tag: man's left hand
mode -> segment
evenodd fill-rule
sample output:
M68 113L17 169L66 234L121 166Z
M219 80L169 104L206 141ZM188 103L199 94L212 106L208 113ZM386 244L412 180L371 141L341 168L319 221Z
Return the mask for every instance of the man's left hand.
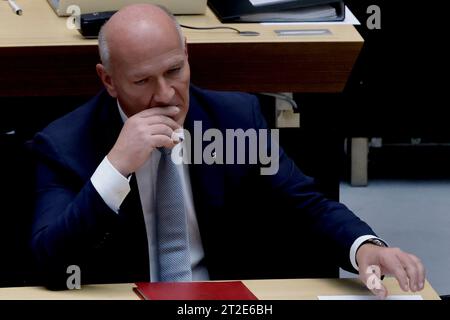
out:
M415 292L424 289L425 273L425 269L419 258L411 254L404 252L398 248L393 248L381 247L368 243L362 245L357 252L356 258L359 268L359 277L374 294L383 299L388 295L387 289L381 282L381 275L394 275L403 291L410 291Z

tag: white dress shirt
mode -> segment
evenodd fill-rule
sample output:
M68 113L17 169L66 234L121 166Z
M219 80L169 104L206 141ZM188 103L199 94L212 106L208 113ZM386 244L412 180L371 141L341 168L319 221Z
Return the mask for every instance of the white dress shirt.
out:
M156 258L155 220L155 213L154 209L156 178L157 170L160 158L160 152L152 152L149 158L142 167L135 172L147 231L150 265L151 281L158 281L159 277L157 273ZM187 165L176 165L181 178L184 195L184 201L187 214L191 265L193 280L197 281L209 279L209 275L205 266L201 263L204 256L204 252L202 244L194 206L191 187ZM91 182L99 194L105 202L114 212L118 213L120 207L130 190L129 178L125 178L110 162L106 156L91 177ZM361 244L368 239L380 239L373 235L365 235L356 239L352 245L349 254L350 262L355 269L359 270L356 260L356 253ZM118 102L119 112L124 123L127 119Z

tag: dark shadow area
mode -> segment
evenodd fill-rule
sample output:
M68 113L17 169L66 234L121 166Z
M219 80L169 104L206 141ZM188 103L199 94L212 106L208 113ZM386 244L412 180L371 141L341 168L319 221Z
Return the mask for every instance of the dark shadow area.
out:
M446 165L450 160L449 148L438 145L450 142L450 135L446 97L448 82L445 77L450 68L450 50L442 41L446 36L446 27L444 23L448 5L443 3L438 5L426 4L418 1L358 0L347 0L347 4L362 24L356 27L364 39L364 46L352 72L338 108L340 113L334 114L340 123L340 132L346 137L381 137L383 141L383 148L370 148L369 157L369 179L378 178L397 178L410 179L447 178L450 174ZM373 4L380 8L381 29L370 29L368 23L374 12L367 9ZM342 177L349 180L350 170L350 158L348 153ZM411 138L420 138L426 145L411 145Z
M371 148L369 156L369 179L410 179L415 180L420 179L424 180L431 179L450 179L450 146L423 146L411 145L399 146L387 145L380 148Z
M300 128L280 128L280 144L289 156L305 174L315 178L319 190L328 198L335 200L339 200L339 181L341 177L341 172L345 159L343 146L344 138L341 134L338 121L334 114L338 110L335 106L339 99L339 95L329 94L296 94L294 97L299 107L300 119ZM263 113L268 122L270 127L275 128L275 118L274 99L266 96L260 96Z
M430 4L417 1L361 0L346 1L361 23L357 28L365 41L364 46L345 91L346 101L342 108L346 136L375 136L390 137L407 136L412 137L417 136L433 139L443 138L450 139L450 132L448 128L447 108L445 103L448 84L446 77L450 68L450 49L443 41L446 37L446 16L448 4ZM370 30L367 26L367 21L370 16L366 9L371 5L377 5L381 10L381 29Z
M37 284L39 280L29 247L33 209L34 189L34 173L33 160L27 142L33 137L34 133L45 127L48 123L73 109L86 100L84 97L68 98L1 98L0 103L3 113L0 122L0 149L2 153L0 160L0 166L3 170L4 183L2 183L0 193L2 224L0 235L0 250L2 257L0 267L0 287L17 286L28 286Z

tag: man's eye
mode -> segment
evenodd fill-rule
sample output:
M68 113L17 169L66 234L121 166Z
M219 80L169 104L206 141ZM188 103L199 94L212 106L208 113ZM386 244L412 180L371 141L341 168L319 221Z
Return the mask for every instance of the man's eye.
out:
M177 67L177 68L170 69L168 72L169 74L173 74L178 73L181 69L181 67Z
M147 79L143 79L133 82L137 85L142 85L146 83L147 81Z

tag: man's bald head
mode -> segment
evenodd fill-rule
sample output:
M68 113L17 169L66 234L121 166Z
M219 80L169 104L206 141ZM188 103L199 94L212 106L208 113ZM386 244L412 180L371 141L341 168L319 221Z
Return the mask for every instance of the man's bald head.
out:
M124 51L132 50L141 47L143 43L157 43L161 38L176 37L180 42L180 46L184 47L184 38L179 24L171 13L164 7L148 4L138 4L125 7L114 14L104 26L100 30L98 39L99 43L99 52L102 63L107 70L111 70L111 63L115 58L120 59Z
M175 105L181 111L172 119L181 125L185 119L189 106L190 68L188 60L188 55L180 29L172 15L160 7L146 4L139 4L125 7L113 15L103 27L99 36L99 44L102 63L96 65L97 73L111 97L116 98L125 114L129 117L151 108L163 108Z

